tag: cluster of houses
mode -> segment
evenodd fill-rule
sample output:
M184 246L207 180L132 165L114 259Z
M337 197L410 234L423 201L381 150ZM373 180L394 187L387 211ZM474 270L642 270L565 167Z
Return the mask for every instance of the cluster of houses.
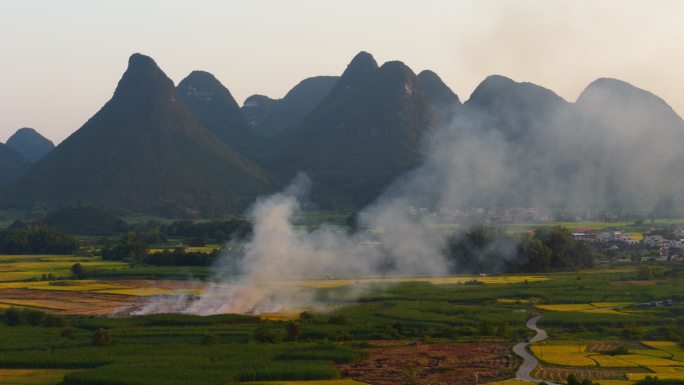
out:
M437 222L448 223L465 223L474 222L486 224L517 223L547 222L554 219L552 214L537 208L496 208L488 209L477 207L457 209L442 207L435 211L422 207L407 206L406 211L411 216L426 217Z
M623 230L613 230L599 231L577 228L572 234L573 239L577 241L600 242L620 242L630 244L638 244L642 241L635 239L632 233L621 231Z
M645 235L642 240L636 239L632 233L619 230L610 230L598 231L579 228L572 232L572 236L574 240L578 240L591 242L610 243L608 246L612 249L618 250L622 248L627 247L632 250L637 249L657 251L662 260L678 260L684 247L684 235L680 235L680 239L668 239L660 235ZM624 247L617 246L624 243Z

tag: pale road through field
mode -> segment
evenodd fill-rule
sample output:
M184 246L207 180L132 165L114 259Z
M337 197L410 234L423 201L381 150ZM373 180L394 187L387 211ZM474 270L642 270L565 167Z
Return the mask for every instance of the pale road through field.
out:
M538 365L538 360L526 349L530 344L542 341L548 338L547 332L537 327L537 322L541 319L541 315L538 315L531 318L526 322L525 326L530 329L536 332L536 335L527 342L524 341L517 344L513 348L514 353L524 359L516 374L516 380L539 382L542 381L535 378L530 375L531 371ZM558 385L550 382L545 382L550 385Z

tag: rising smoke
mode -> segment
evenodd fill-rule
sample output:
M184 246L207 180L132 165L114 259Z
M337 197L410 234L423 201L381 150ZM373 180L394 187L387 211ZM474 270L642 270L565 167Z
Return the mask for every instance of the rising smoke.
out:
M255 228L244 248L238 276L228 276L218 267L213 281L198 300L179 299L151 302L140 313L179 311L197 314L268 312L313 305L313 292L283 283L304 278L383 276L425 276L444 275L459 268L448 263L444 255L448 234L439 230L426 218L409 215L407 206L460 209L471 208L533 207L560 210L626 209L647 214L657 210L675 210L684 185L681 169L684 126L681 120L660 98L617 81L605 80L594 82L576 104L567 103L547 90L494 77L483 91L504 96L503 103L492 103L475 92L468 103L456 113L452 123L434 131L425 141L423 164L398 179L376 202L359 213L360 226L379 230L370 244L366 233L351 233L329 224L313 230L298 229L292 221L301 212L300 200L305 196L311 182L301 174L283 192L258 200L248 214ZM488 259L511 259L515 253L484 253Z

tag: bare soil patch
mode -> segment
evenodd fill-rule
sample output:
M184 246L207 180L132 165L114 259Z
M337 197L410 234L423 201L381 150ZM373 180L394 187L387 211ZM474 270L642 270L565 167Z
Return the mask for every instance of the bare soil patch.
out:
M141 305L145 302L147 298L121 295L117 295L80 291L55 291L20 289L1 289L0 294L0 303L32 308L55 314L74 315L105 316L116 314Z
M411 341L373 341L373 348L367 349L369 355L366 359L353 363L339 366L343 376L374 385L404 384L413 382L428 385L436 384L451 385L470 385L475 383L475 375L477 371L479 384L514 377L516 368L520 365L520 359L511 352L512 345L507 343L440 343L412 346Z

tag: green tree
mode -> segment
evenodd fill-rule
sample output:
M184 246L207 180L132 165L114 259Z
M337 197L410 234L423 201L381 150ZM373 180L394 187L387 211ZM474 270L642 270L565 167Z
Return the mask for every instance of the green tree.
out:
M494 329L492 325L489 321L485 319L481 319L479 322L478 328L479 334L484 336L493 335L494 333Z
M570 256L570 252L573 248L574 244L570 231L566 228L559 226L555 226L545 236L546 239L541 239L551 251L551 266L558 268L565 268L573 266Z
M22 323L23 319L21 311L18 308L12 307L9 308L4 311L4 315L5 323L9 326L13 326L18 325Z
M36 310L32 310L26 309L22 311L23 317L29 325L34 326L38 326L43 323L46 318L46 313Z
M501 337L507 337L509 333L509 328L508 321L506 320L502 320L497 327L497 335Z
M277 335L271 330L267 328L262 326L257 328L254 333L254 337L257 342L264 343L274 343L278 342Z
M105 329L98 329L93 335L92 341L92 345L95 346L102 347L111 346L113 341L110 331Z
M291 341L298 341L302 333L303 329L303 327L301 323L292 321L288 323L287 328L287 332L288 340Z
M208 335L204 336L201 342L201 344L206 346L219 344L218 343L218 337L214 335Z
M86 274L83 267L80 263L74 263L76 264L72 265L71 270L73 277L77 279L84 279L86 276Z
M537 238L530 235L524 235L517 248L518 259L526 262L525 266L527 271L536 272L542 272L547 271L550 266L552 251Z

